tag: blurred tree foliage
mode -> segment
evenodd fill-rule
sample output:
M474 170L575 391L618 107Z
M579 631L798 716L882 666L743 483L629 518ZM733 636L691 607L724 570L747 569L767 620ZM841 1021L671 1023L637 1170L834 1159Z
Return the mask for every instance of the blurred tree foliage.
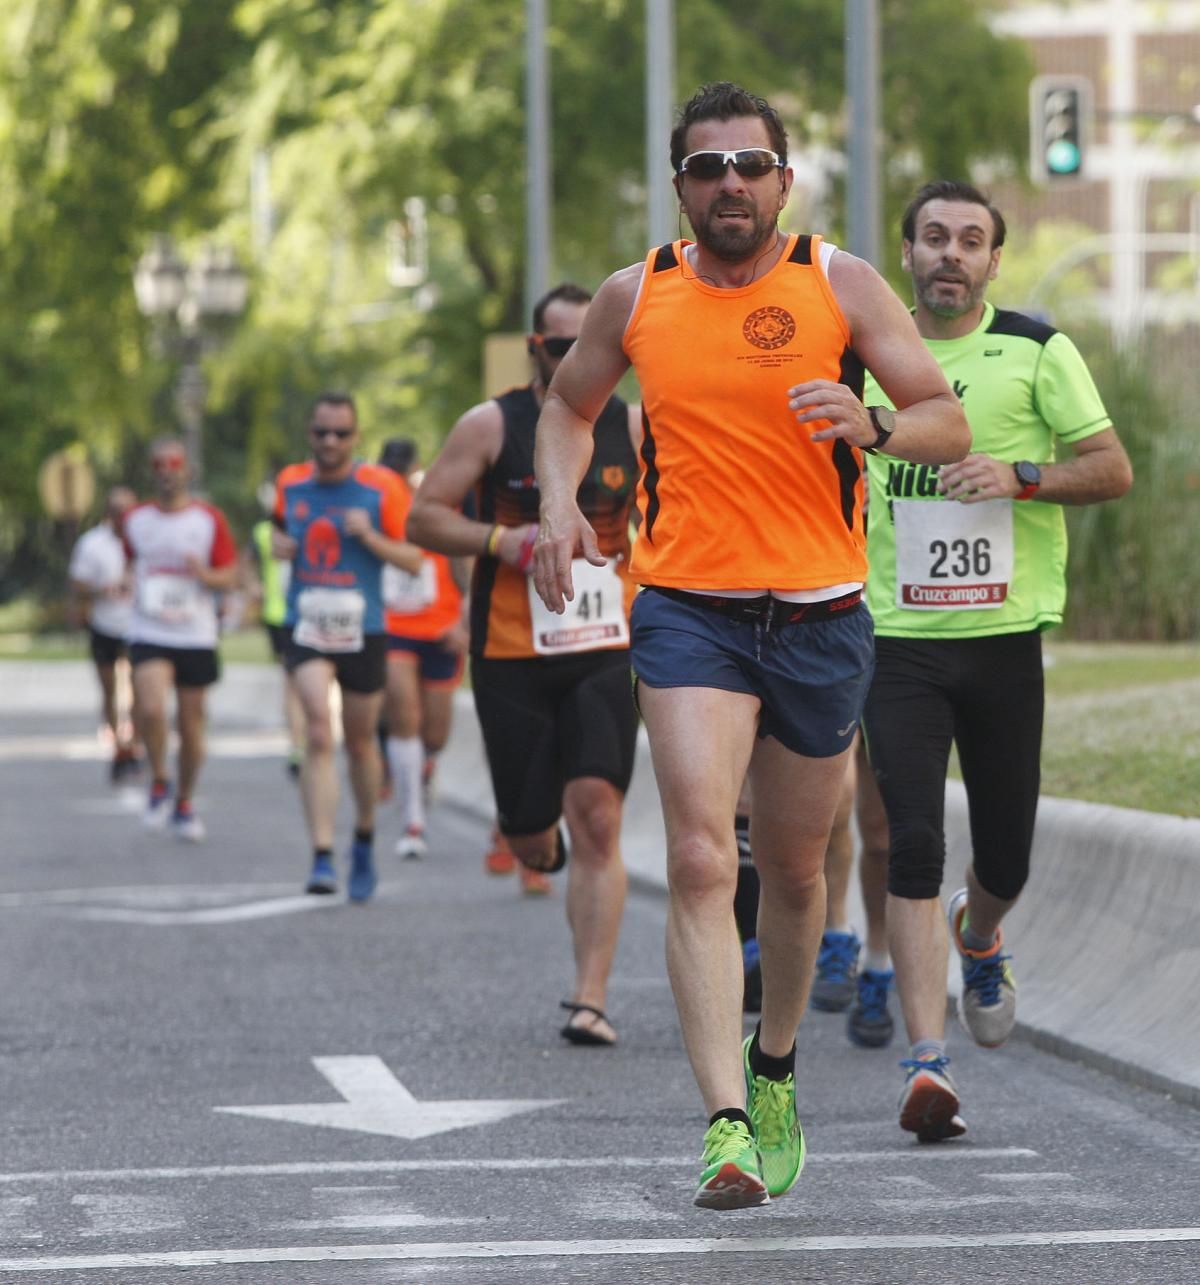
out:
M231 242L252 274L251 307L228 343L210 357L209 490L246 520L256 484L304 446L299 431L310 396L330 384L354 389L371 445L396 432L413 436L431 453L458 414L480 397L481 342L491 331L524 329L523 3L508 0L0 0L0 292L0 540L35 567L36 464L54 447L77 437L89 443L103 480L136 475L144 439L170 425L170 359L156 353L151 325L136 312L131 270L154 232L169 232L191 253L207 238ZM644 0L554 0L550 9L555 274L591 285L645 253L643 104ZM1025 155L1025 95L1031 67L1024 45L990 34L985 4L952 0L883 0L884 127L889 227L910 190L929 174L965 174L973 161L1017 173ZM790 128L794 158L816 144L828 191L812 205L835 240L841 233L839 160L843 145L843 0L763 0L751 7L720 0L676 0L678 99L706 80L735 79L778 103ZM389 284L386 232L414 196L428 212L428 280L414 289ZM249 199L254 169L268 176L269 205ZM669 182L664 138L661 182Z

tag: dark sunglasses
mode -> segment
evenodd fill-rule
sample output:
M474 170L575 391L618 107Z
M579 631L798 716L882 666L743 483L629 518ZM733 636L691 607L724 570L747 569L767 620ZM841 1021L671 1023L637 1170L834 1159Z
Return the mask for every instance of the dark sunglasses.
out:
M340 439L346 439L352 436L356 430L351 428L347 428L319 427L315 426L310 428L310 432L315 438L320 439L328 437L334 437Z
M534 335L534 342L542 348L548 357L555 358L563 358L576 341L576 337L549 337L541 335Z
M784 163L775 152L762 148L750 148L730 151L710 150L697 151L685 157L680 164L679 170L680 174L686 173L700 180L714 180L723 177L728 164L732 163L737 174L744 178L762 178L777 168L782 168Z

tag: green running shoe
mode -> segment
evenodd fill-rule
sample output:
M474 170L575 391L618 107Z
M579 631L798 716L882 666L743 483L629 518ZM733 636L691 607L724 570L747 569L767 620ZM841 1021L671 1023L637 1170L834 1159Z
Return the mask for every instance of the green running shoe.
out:
M761 1169L770 1196L778 1196L788 1192L798 1179L803 1168L806 1152L804 1138L796 1110L795 1081L791 1074L783 1082L754 1075L751 1069L749 1055L752 1036L746 1039L743 1046L743 1059L747 1088L747 1111L753 1123L761 1162Z
M719 1118L709 1127L704 1136L703 1171L693 1203L704 1208L726 1210L763 1205L770 1201L761 1173L758 1153L751 1133L743 1123Z

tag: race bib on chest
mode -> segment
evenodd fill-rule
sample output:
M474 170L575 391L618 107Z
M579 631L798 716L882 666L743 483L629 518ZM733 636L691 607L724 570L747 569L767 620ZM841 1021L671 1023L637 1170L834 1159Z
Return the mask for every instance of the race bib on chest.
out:
M365 612L365 598L359 591L351 589L311 588L302 591L297 598L298 619L292 637L297 644L327 653L348 653L362 650L364 643L363 623Z
M1013 566L1012 502L1004 498L966 505L955 501L920 501L895 499L893 505L896 546L896 606L910 610L949 610L999 608L1006 602Z
M541 655L558 655L628 644L629 633L625 607L624 585L612 561L601 567L594 566L585 559L575 559L571 567L575 596L562 615L554 614L544 605L530 580L528 584L534 650Z
M164 573L152 573L142 581L139 594L139 608L143 614L150 618L166 624L179 625L190 623L199 616L203 607L205 591L196 579L189 576Z
M414 574L389 564L384 565L382 579L382 594L385 608L399 614L416 614L431 606L436 598L436 566L430 558L422 559L420 570Z

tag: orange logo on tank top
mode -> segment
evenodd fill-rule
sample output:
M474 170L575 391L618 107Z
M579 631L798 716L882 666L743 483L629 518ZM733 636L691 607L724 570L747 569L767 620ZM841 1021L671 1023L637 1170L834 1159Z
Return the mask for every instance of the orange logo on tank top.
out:
M306 532L304 548L306 560L314 567L328 569L336 567L341 557L341 543L338 529L328 518L320 517L311 524Z
M752 312L746 319L743 326L744 337L756 347L767 350L772 350L784 346L795 336L796 324L793 317L786 309L775 306L766 306Z
M616 494L623 492L626 488L626 471L623 466L617 465L603 467L600 473L601 484L608 490Z

